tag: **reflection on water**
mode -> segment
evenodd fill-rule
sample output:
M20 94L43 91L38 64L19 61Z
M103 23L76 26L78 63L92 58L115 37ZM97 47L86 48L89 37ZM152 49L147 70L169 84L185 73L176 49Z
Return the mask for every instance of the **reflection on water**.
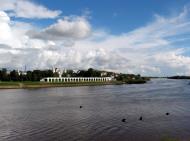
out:
M190 85L188 85L189 81L185 80L177 80L155 79L146 84L138 85L123 85L101 86L80 87L64 88L53 88L24 90L0 90L0 140L11 141L19 140L20 141L53 141L57 140L66 141L160 141L162 138L167 136L179 139L183 141L190 141ZM122 122L123 118L125 118L126 122ZM166 115L167 111L171 114ZM142 116L142 120L138 119Z

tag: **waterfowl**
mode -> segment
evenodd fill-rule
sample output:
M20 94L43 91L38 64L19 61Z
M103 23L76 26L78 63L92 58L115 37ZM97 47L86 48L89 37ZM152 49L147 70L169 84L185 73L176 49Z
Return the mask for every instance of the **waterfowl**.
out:
M142 120L142 116L138 119L141 120Z
M122 122L125 122L126 121L125 117L123 120L122 118Z

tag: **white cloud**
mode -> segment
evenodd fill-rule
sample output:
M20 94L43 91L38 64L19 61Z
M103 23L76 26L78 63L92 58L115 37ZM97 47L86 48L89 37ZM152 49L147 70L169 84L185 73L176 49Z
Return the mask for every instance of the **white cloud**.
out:
M80 39L88 37L90 35L91 29L89 22L87 21L85 17L67 17L63 19L59 19L56 24L51 25L48 27L39 32L37 31L31 31L27 34L32 38L42 39L49 40L61 40L65 39L69 40L74 39Z
M17 0L1 0L0 7L1 10L10 10L14 9L16 1Z
M54 18L58 17L61 13L61 11L57 10L51 10L47 8L42 5L37 4L29 0L1 0L0 7L1 10L8 11L9 15L12 16L26 18Z
M161 66L159 67L167 67L167 70L165 71L170 71L175 74L178 73L185 75L190 75L190 66L187 64L190 64L190 58L189 56L185 56L183 55L184 51L185 50L177 49L175 50L163 53L159 53L154 56L155 58L155 62Z
M2 67L15 67L20 68L26 65L32 69L41 68L47 68L53 66L64 68L79 69L86 69L90 67L128 73L138 73L148 75L190 74L190 67L187 66L190 62L190 58L189 55L184 55L187 50L177 44L176 38L184 38L184 35L190 33L190 25L189 12L185 7L184 11L173 17L164 17L156 15L154 20L146 25L121 35L113 35L103 30L98 30L91 27L90 23L86 17L69 17L62 19L43 29L36 31L39 27L34 27L30 24L17 21L13 24L11 24L11 18L4 12L0 12L0 24L0 58L1 56L0 65ZM182 42L188 43L187 40L182 40ZM69 48L65 46L70 46Z

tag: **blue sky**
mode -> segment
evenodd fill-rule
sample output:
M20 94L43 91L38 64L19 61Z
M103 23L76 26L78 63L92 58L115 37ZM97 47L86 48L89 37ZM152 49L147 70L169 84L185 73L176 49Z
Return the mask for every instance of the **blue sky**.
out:
M26 64L28 69L45 69L53 67L58 67L64 69L86 69L91 67L103 70L113 71L127 73L132 73L153 76L184 75L190 75L190 50L189 46L190 40L190 4L189 0L97 0L93 1L85 0L56 0L52 1L48 0L1 0L0 5L0 58L0 68L4 67L18 69L23 69Z
M96 28L96 27L101 28L105 28L110 32L114 34L118 34L129 31L146 24L151 21L153 20L153 16L154 14L158 14L167 16L180 12L183 8L183 7L189 3L189 0L97 0L93 1L87 0L54 0L53 2L48 0L34 0L38 3L45 5L51 9L60 9L62 12L62 16L73 15L81 15L87 10L89 10L91 18L90 20L92 25Z

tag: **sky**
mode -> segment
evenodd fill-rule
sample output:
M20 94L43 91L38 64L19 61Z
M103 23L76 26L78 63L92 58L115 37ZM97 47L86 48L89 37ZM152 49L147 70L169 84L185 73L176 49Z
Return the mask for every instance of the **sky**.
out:
M56 67L63 69L84 69L93 68L103 70L125 73L131 73L151 76L190 75L190 1L188 0L127 0L57 0L52 1L48 0L0 0L0 68L18 69L23 70L26 66L28 70L37 69L46 69Z

